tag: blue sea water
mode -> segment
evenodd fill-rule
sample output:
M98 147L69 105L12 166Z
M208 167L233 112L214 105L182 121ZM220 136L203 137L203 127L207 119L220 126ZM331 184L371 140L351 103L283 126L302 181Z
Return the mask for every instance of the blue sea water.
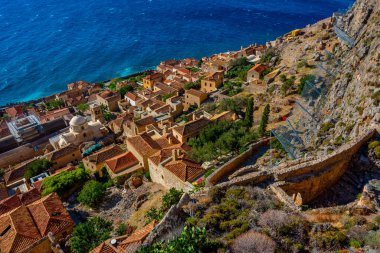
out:
M67 83L79 80L85 80L92 82L129 74L156 66L160 61L171 58L200 57L223 51L232 50L254 43L262 43L275 38L293 29L302 27L329 16L335 11L349 6L354 0L176 0L20 0L0 0L0 105L18 101L25 101L64 90Z

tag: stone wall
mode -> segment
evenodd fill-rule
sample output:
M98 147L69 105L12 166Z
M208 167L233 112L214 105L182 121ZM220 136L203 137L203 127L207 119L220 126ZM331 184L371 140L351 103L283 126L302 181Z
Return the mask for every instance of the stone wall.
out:
M300 205L307 203L311 201L320 194L336 183L345 172L352 156L365 144L374 136L377 131L373 129L342 146L334 152L327 156L314 159L301 159L283 164L266 171L254 172L243 176L237 177L225 183L218 184L218 187L226 188L235 185L259 184L257 183L276 181L275 185L277 190L276 194L277 196L280 188L285 192L292 197L293 201ZM278 198L285 203L289 200Z
M257 149L267 144L269 140L270 139L265 139L253 144L249 146L248 150L239 155L231 160L220 167L209 176L206 180L206 186L212 186L218 183L219 180L233 172L237 167L252 156Z
M177 204L172 206L168 211L163 218L155 227L152 231L144 241L143 245L150 245L163 239L162 236L165 236L167 234L171 234L173 238L172 237L173 240L176 235L175 235L170 232L174 231L178 229L178 224L184 222L181 222L181 218L180 215L182 211L182 207L187 204L188 204L190 200L190 196L187 193L183 194L180 200Z

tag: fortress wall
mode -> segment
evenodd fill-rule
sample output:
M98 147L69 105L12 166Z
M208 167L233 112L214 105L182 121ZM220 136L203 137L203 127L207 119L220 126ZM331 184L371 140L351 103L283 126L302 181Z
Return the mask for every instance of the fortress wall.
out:
M323 171L317 173L313 173L302 178L298 181L287 181L282 185L280 186L288 195L293 197L293 200L295 200L295 196L299 193L298 200L299 204L307 204L315 198L327 190L338 181L345 172L348 166L349 161L343 161L341 160L330 166Z
M239 155L231 160L220 167L209 176L206 180L206 186L212 186L216 184L222 178L230 174L234 170L241 164L252 156L257 149L265 145L269 140L270 139L265 139L253 144L249 146L248 150Z
M334 152L326 157L319 158L314 160L310 161L288 168L277 170L275 167L273 170L275 174L275 178L279 181L284 181L288 180L293 177L313 173L317 173L327 167L339 161L344 160L350 160L352 155L358 152L361 147L365 144L373 137L377 130L371 130L367 132L367 133L344 145Z

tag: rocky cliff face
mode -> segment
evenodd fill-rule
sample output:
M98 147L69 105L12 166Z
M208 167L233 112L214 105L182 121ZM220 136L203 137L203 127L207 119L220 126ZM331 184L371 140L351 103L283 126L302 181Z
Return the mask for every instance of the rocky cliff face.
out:
M337 74L329 90L327 100L324 106L325 110L329 114L329 118L335 122L335 128L331 132L335 140L341 136L345 137L346 135L351 138L362 133L374 124L379 124L380 116L380 109L379 105L380 97L380 1L376 0L358 0L351 9L342 18L338 25L353 40L354 44L351 48L342 41L334 50L334 57L342 63L339 66L332 70Z

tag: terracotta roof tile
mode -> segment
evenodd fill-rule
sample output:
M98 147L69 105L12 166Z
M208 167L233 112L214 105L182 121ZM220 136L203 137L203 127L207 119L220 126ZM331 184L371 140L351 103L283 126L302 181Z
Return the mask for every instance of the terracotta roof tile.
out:
M113 247L108 244L107 242L105 242L101 243L101 244L91 251L89 252L92 253L119 253L119 251Z
M28 209L31 214L32 215L36 225L42 236L46 236L50 232L56 234L66 229L74 224L69 214L63 205L60 199L56 193L53 193L49 195L39 200L38 200L27 206Z
M197 97L201 97L207 94L203 92L195 89L191 89L189 90L188 90L184 93L189 94Z
M119 155L125 152L120 148L121 147L117 145L113 145L113 146L106 147L98 151L93 154L86 157L84 159L96 164L102 163L111 158Z
M3 214L8 212L22 205L22 203L18 196L16 195L14 195L5 199L0 202L0 214Z
M183 136L187 136L190 135L195 134L208 125L211 121L208 119L204 117L201 118L194 121L189 122L184 125L175 127L174 130L176 131Z
M45 155L45 158L51 161L54 161L69 154L73 153L80 150L79 149L76 145L71 144L58 150L56 150Z
M10 252L15 253L20 252L28 248L29 246L38 241L42 238L37 228L34 223L33 219L25 206L20 206L12 211L1 216L0 217L0 230L3 235L0 239L0 248L1 252Z
M151 116L149 116L144 118L134 121L136 122L134 123L138 126L145 126L150 125L155 123L155 121L153 117Z
M127 140L131 146L132 145L134 148L140 155L145 156L149 156L156 152L156 151L160 149L160 147L147 133L143 133L143 134L132 137L127 139Z
M261 74L261 73L269 67L266 66L261 64L257 64L248 71L255 71Z
M107 166L115 173L117 173L124 170L129 168L139 163L135 156L130 152L127 152L125 153L110 159L106 161Z
M169 162L170 163L165 164L165 168L167 169L174 174L180 179L185 182L186 181L191 182L203 174L205 170L198 164L191 160L186 158L182 158L177 160Z
M154 228L157 223L154 219L153 221L149 223L149 224L142 228L137 230L134 232L128 237L125 240L120 243L119 247L122 249L126 249L128 246L129 245L133 243L142 243L143 241L150 233ZM128 251L127 251L128 253L130 252Z

